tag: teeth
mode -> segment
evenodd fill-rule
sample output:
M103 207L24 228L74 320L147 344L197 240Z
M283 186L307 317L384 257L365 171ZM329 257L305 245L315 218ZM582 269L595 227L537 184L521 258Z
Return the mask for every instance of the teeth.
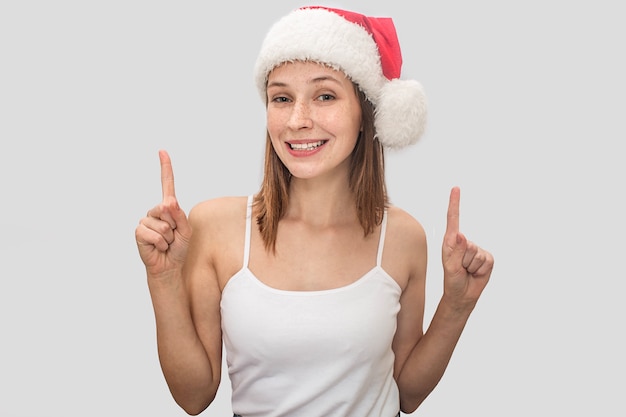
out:
M306 151L313 150L320 146L325 142L322 141L316 141L318 142L306 143L294 144L290 144L291 149L298 150L308 150Z

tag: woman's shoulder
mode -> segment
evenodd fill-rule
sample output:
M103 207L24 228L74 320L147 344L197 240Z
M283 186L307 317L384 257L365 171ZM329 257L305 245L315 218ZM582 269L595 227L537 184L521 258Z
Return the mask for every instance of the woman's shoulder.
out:
M387 224L385 242L385 249L383 259L383 267L397 281L401 288L405 289L411 277L420 280L424 278L427 259L427 241L424 229L419 221L406 211L396 206L389 206L387 212Z
M246 223L247 201L247 196L229 196L206 200L194 205L189 214L189 222L193 232L191 246L198 256L211 264L216 271L222 286L241 266L241 257L243 253Z
M245 219L247 207L248 196L225 196L205 200L195 205L190 211L189 216L189 220L192 226L201 227L221 228L242 222Z
M405 210L397 206L390 205L387 210L387 233L399 238L410 239L425 240L425 232L423 226L415 217Z
M193 206L190 212L190 216L197 215L227 216L233 214L233 212L241 211L245 212L246 211L248 196L223 196L205 200L200 202Z

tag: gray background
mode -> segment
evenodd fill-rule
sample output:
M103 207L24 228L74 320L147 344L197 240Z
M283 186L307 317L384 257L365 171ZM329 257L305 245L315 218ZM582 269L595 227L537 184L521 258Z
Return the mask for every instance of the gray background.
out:
M202 200L223 195L245 195L258 190L265 128L263 107L253 87L251 71L262 38L273 21L303 2L194 2L119 0L117 1L5 1L0 4L0 175L2 199L0 206L0 416L183 416L167 390L157 361L153 315L143 268L134 243L134 228L145 211L160 201L158 149L168 149L173 160L178 198L186 210ZM444 378L416 415L447 416L463 413L491 416L564 415L623 416L624 337L623 266L625 223L623 144L626 88L624 54L626 33L619 1L347 1L323 4L394 17L404 54L403 77L421 80L430 101L430 123L422 142L403 152L387 154L390 198L423 222L430 244L426 325L441 294L440 248L450 187L461 185L461 229L473 240L495 253L496 264L492 279L467 326ZM225 375L218 397L204 415L228 416L230 387Z

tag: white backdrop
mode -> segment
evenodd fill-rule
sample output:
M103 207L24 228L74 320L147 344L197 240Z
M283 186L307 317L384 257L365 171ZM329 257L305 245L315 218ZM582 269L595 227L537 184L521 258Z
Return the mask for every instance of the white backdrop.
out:
M264 110L252 83L252 67L262 38L272 22L303 2L183 2L151 0L27 1L0 2L0 176L2 197L0 207L0 416L184 416L167 391L157 360L153 316L143 268L134 243L134 229L140 217L161 199L157 150L164 147L172 156L179 202L187 210L204 199L224 195L245 195L257 190L261 175L264 135ZM392 201L412 213L424 225L430 242L427 322L441 294L440 248L450 187L461 185L461 229L473 240L495 253L496 264L491 281L467 326L443 380L415 415L434 416L623 415L624 337L623 269L625 222L623 145L625 138L626 90L624 52L626 28L618 1L355 1L324 3L395 19L404 55L403 77L421 80L430 101L430 123L422 142L403 152L387 154L388 183ZM217 399L202 415L230 416L229 381L225 375Z

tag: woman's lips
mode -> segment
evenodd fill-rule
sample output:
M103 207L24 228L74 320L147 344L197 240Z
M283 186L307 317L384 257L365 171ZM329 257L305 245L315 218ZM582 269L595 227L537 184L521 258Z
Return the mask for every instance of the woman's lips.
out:
M288 143L288 144L292 150L309 151L313 150L317 148L325 143L325 141L321 140L317 141L308 142L294 143Z

